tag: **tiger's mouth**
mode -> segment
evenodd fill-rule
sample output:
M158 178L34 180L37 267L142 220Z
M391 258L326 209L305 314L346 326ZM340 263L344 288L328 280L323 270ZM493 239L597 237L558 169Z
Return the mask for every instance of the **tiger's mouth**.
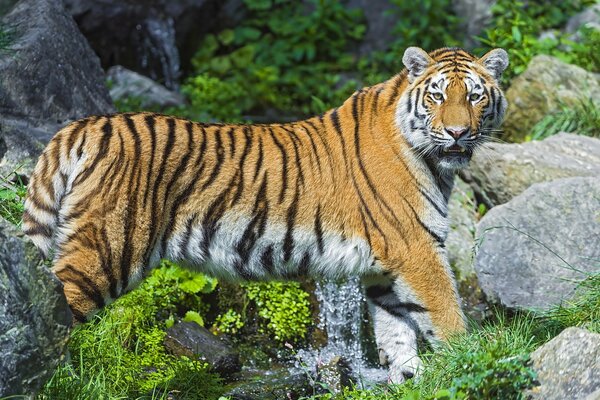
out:
M442 154L446 156L454 156L467 155L467 149L457 144L453 144L452 146L442 148Z

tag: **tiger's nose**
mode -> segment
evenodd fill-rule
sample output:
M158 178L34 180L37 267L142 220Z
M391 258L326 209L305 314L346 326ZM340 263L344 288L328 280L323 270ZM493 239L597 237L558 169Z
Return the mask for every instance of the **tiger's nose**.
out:
M461 137L467 134L469 130L469 128L465 127L445 127L445 131L456 140L457 140Z

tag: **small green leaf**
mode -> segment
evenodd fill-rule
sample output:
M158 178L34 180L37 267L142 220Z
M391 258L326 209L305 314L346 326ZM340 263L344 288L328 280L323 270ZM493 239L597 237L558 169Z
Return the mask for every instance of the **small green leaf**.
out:
M204 327L204 323L203 319L198 312L194 311L187 311L183 319L183 321L188 322L194 322L203 327Z

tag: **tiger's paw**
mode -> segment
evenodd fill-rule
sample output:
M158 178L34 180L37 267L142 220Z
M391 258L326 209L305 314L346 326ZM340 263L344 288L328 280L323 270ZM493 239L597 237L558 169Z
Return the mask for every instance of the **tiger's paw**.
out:
M392 364L389 365L389 383L396 384L400 384L405 382L409 379L418 379L419 376L423 369L421 360L417 355L409 357L404 360L397 360Z

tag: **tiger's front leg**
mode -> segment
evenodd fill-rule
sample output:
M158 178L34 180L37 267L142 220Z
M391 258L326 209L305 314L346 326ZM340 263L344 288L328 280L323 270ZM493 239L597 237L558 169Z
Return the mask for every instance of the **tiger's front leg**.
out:
M444 255L433 251L430 255L412 258L410 263L402 263L400 268L385 268L387 274L365 280L367 297L374 324L375 334L381 363L389 366L391 383L401 383L408 379L418 376L422 369L422 363L418 356L417 339L421 337L427 340L433 347L455 335L465 331L464 319L456 289L453 275L448 267Z

